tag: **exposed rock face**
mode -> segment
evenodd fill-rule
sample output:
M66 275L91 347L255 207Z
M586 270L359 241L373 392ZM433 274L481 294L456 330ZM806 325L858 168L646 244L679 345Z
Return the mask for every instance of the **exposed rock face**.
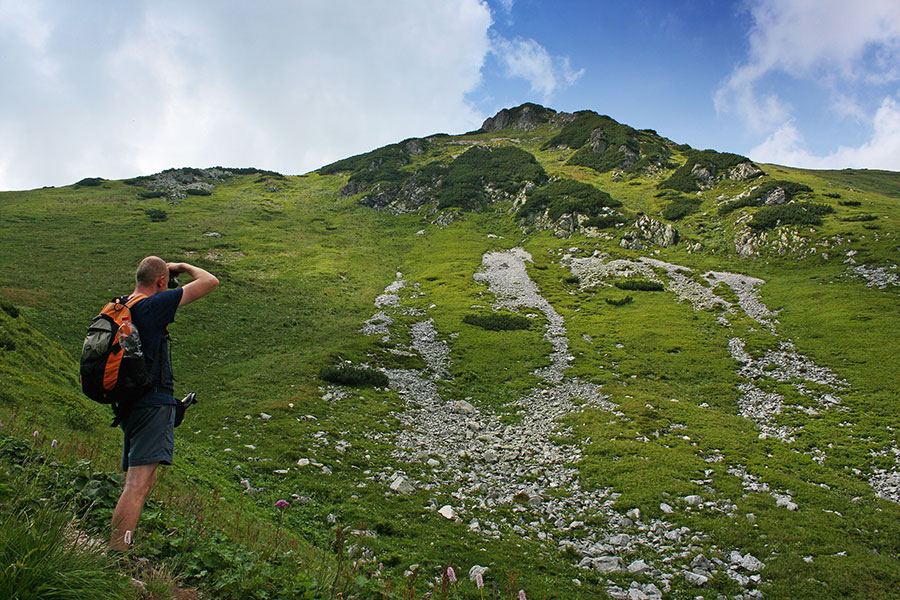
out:
M148 177L143 187L152 191L164 191L170 198L177 199L185 198L188 190L199 190L205 192L211 192L215 187L215 182L222 181L231 176L231 172L217 168L203 169L182 168L180 169L170 169Z
M427 177L420 172L416 173L402 184L390 183L377 183L368 194L359 200L360 204L379 210L386 210L395 214L402 214L413 211L425 204L435 199L435 191L441 180L436 177ZM341 195L351 195L362 190L353 184L349 184L340 191Z
M751 162L744 162L728 170L726 178L735 181L742 181L756 177L765 173L762 170Z
M783 204L787 203L787 197L784 189L777 187L768 193L765 197L764 204L770 206Z
M603 137L603 132L602 128L597 128L592 131L588 142L594 152L601 153L605 152L608 147L608 143Z
M515 108L502 110L493 117L486 119L481 127L481 131L488 132L498 131L509 128L524 131L529 131L547 122L558 113L555 110L531 103L527 103Z
M696 164L691 170L691 174L695 179L700 190L711 189L716 184L717 180L714 173L710 172L710 168L700 164Z
M647 245L655 245L665 247L670 247L676 245L679 238L678 233L671 224L666 224L642 214L634 224L634 230L626 232L620 244L623 247L636 250L642 249Z

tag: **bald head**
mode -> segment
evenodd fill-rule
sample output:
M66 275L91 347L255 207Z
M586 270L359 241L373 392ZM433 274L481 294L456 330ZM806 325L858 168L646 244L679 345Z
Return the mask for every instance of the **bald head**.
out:
M143 287L154 285L158 277L166 275L168 271L166 263L161 258L154 256L149 256L142 260L137 269L135 277L137 285Z

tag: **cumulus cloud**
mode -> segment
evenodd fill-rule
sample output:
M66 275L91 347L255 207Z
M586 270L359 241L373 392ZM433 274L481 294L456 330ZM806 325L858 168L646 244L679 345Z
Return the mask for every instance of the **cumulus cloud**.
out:
M481 67L490 49L491 11L483 0L424 2L417 0L326 0L251 2L224 0L215 5L167 0L118 3L41 0L26 3L0 0L0 62L7 88L0 98L0 128L5 144L0 156L0 190L70 183L86 176L126 177L176 166L255 166L291 173L307 172L328 162L406 137L476 128L483 118L466 98L481 82ZM54 66L42 77L34 77L33 63Z
M568 57L553 56L535 40L518 38L510 40L496 34L493 39L492 51L497 55L508 76L522 78L529 82L532 91L542 95L546 101L555 92L571 86L584 74L584 69L573 70Z
M753 132L769 135L766 141L753 150L762 157L788 157L797 162L839 165L835 161L852 158L857 166L864 157L875 157L877 147L893 147L892 115L897 103L882 93L880 107L873 118L863 105L859 94L847 91L894 84L900 80L900 4L894 0L871 0L849 3L844 0L759 0L748 7L753 24L748 33L749 53L746 62L738 65L720 86L714 97L717 112L737 114ZM824 95L825 103L835 116L866 122L872 127L873 138L858 148L843 147L828 156L816 157L803 149L803 137L797 129L794 115L798 109L772 86L772 77L785 76L811 87L813 93ZM885 168L900 168L900 156Z
M750 157L761 162L775 163L817 169L870 168L893 170L900 170L900 107L900 103L891 98L886 98L875 114L872 123L872 134L870 140L858 147L841 146L834 152L825 156L816 156L806 150L803 138L792 122L785 123L769 136L765 141L750 152Z

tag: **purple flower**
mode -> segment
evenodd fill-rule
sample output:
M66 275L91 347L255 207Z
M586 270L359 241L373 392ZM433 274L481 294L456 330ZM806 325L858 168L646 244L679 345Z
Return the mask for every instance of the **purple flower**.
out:
M38 437L39 433L36 429L33 433L33 437Z
M524 590L519 590L518 596L519 594L519 600L527 600Z
M447 567L447 570L446 570L448 578L450 582L456 582L457 580L455 573L452 567L453 566Z
M481 573L477 573L475 579L476 577L476 584L478 588L478 589L482 589L484 585L483 580L482 574Z
M278 508L285 508L290 506L289 502L283 499L282 499L275 502L274 506Z
M53 439L51 443L51 447L54 448L58 445L58 441L55 439Z

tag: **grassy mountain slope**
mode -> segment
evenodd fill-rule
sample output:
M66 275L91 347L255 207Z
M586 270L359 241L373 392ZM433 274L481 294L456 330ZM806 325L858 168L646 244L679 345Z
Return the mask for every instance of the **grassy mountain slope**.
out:
M172 330L177 388L197 391L200 403L177 434L176 465L165 478L260 519L273 519L271 504L286 497L293 505L277 517L292 534L323 549L333 542L335 523L354 531L353 544L369 549L396 585L406 587L403 571L418 563L420 593L443 567L488 566L484 580L504 598L524 588L530 598L594 598L627 590L635 580L649 598L654 584L666 598L739 597L758 592L770 598L894 597L900 580L900 506L877 496L872 484L896 475L897 403L897 216L900 173L865 171L820 172L751 163L742 157L697 151L593 113L542 113L530 123L519 112L490 130L409 140L296 177L246 171L165 188L145 179L0 194L0 297L21 315L0 314L0 416L87 435L114 457L118 440L100 408L80 399L73 376L85 327L106 299L130 290L134 265L148 253L198 264L220 277L218 292L180 311ZM555 434L518 443L562 391L538 372L561 364L546 328L558 318L566 339L563 384L599 386L606 404L575 395ZM530 254L524 271L547 305L504 307L484 281L486 255L498 253L514 268L517 247ZM348 362L389 373L389 388L334 386L318 378L322 368ZM498 311L527 317L527 328L492 330L471 324ZM550 436L572 457L530 456ZM359 331L378 311L393 319L380 334ZM733 273L764 282L731 286L708 273ZM621 290L628 280L659 281L664 291ZM589 563L601 557L620 557L623 569L606 573ZM729 567L733 551L762 561L763 568ZM778 201L778 181L804 185L785 205ZM34 344L3 345L24 327L36 330ZM398 472L415 486L411 495L390 490ZM57 357L44 365L34 347L46 341ZM433 382L435 392L413 392L403 381ZM461 580L454 592L479 598L475 584ZM523 399L543 389L546 401L524 408ZM688 287L709 300L704 309L684 295ZM753 197L753 189L768 182L775 196ZM454 507L458 521L437 514L445 504ZM465 416L452 407L461 400L476 411ZM530 469L521 477L508 474L522 464ZM624 569L641 558L649 568Z

